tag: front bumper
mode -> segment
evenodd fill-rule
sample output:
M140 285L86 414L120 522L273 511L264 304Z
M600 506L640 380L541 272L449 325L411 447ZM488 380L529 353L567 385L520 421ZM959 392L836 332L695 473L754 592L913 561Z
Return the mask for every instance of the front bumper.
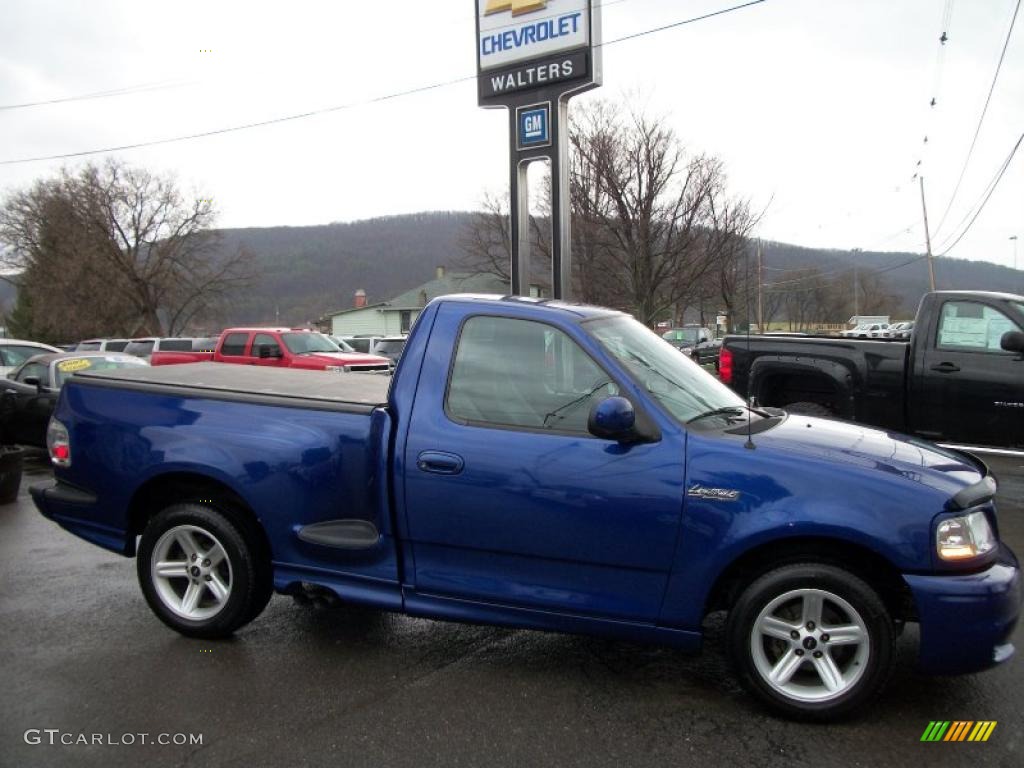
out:
M980 671L1008 660L1015 653L1011 638L1019 616L1022 596L1021 575L1016 556L1004 545L1000 545L999 560L987 570L969 575L904 575L912 593L920 626L919 664L924 671L936 674L960 674Z

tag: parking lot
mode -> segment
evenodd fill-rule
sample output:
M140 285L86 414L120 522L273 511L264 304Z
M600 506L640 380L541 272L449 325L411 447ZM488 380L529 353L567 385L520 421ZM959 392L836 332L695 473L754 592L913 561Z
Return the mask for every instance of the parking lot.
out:
M37 515L26 488L47 478L45 464L35 463L26 477L18 503L0 508L0 618L4 684L0 693L0 766L87 765L348 766L699 765L763 766L926 765L1020 766L1024 665L1019 658L998 670L962 678L928 678L913 669L914 629L909 627L900 644L901 657L888 691L863 717L837 726L811 726L768 717L737 685L721 651L714 621L702 656L690 657L668 649L588 638L441 623L344 606L314 608L276 596L262 617L229 641L213 643L186 639L165 628L147 609L136 583L134 564L73 537ZM999 480L1002 536L1018 553L1024 552L1024 458L988 458ZM998 725L987 743L920 743L930 720L997 720ZM201 745L103 744L49 745L45 729L127 743L126 734L202 734ZM25 743L30 728L42 732L39 744Z

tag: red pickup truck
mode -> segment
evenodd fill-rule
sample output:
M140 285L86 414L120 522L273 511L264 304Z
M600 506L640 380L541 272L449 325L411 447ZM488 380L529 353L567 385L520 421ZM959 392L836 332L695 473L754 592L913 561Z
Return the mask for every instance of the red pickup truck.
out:
M346 372L388 372L392 363L386 358L374 355L344 352L323 334L303 329L273 328L231 328L222 332L213 352L190 351L154 352L149 363L154 366L195 362L214 362Z

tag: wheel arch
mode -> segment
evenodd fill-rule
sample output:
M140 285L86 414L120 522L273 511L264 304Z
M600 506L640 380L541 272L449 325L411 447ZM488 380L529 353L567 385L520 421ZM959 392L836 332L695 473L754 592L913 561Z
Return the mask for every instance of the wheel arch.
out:
M136 489L129 502L127 515L128 537L128 555L134 557L137 537L141 535L151 517L172 504L189 502L208 505L230 516L234 522L242 526L244 530L260 548L269 561L271 549L265 530L251 506L241 495L222 480L195 471L171 471L149 478Z
M761 575L782 566L800 562L812 562L840 567L860 578L876 590L894 619L901 621L913 618L913 605L910 592L899 570L888 559L867 547L844 539L824 536L803 536L761 542L737 556L718 575L705 600L704 615L719 610L728 610L734 604L745 587Z
M803 401L818 402L831 408L837 415L845 417L852 416L854 409L853 391L854 387L854 374L850 368L837 361L821 360L796 361L782 358L763 359L754 361L751 371L751 393L755 395L759 404L772 407L783 407L792 402Z

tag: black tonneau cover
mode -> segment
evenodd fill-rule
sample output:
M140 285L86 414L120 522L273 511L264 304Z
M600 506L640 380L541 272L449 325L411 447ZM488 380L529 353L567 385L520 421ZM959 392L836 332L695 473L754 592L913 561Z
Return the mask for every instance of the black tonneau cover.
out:
M391 376L371 373L344 373L205 362L149 367L142 366L94 372L79 372L70 380L77 384L92 385L175 395L298 407L364 412L386 404Z

